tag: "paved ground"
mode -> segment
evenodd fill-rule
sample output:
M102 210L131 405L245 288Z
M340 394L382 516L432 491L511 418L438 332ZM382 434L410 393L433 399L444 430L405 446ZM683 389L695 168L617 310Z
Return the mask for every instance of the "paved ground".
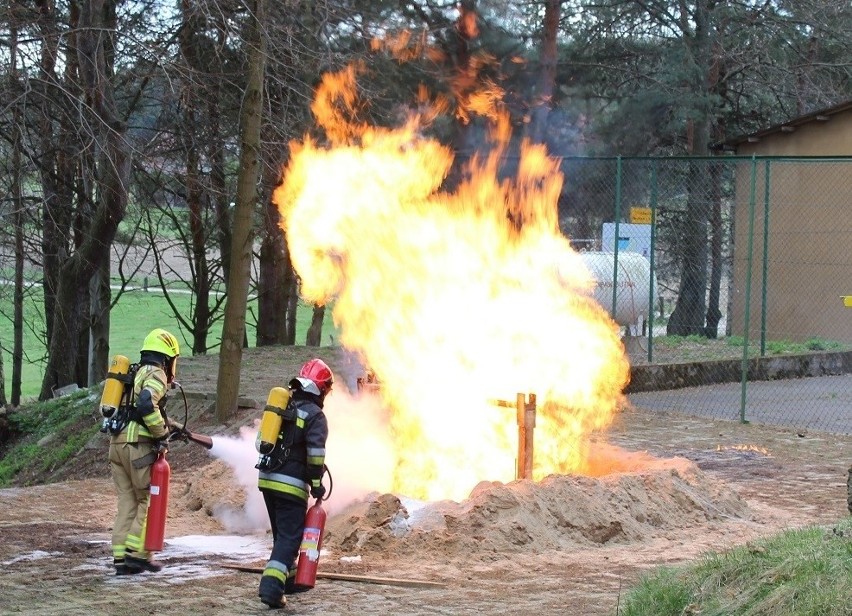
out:
M746 384L744 413L747 421L760 424L791 427L801 431L816 430L841 434L852 434L852 375L843 375L771 381L753 381ZM742 420L743 389L740 383L731 383L664 391L639 393L628 396L635 408L653 411L672 411L702 417L732 420Z

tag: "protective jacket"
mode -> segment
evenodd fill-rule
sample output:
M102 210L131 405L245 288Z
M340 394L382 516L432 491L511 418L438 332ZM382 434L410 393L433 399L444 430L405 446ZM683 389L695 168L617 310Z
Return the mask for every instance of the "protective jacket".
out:
M320 396L304 390L296 383L291 382L294 391L285 413L275 449L271 455L269 464L259 468L258 488L263 491L271 491L283 497L302 503L307 503L311 487L319 487L324 469L326 440L328 435L327 421L322 409Z

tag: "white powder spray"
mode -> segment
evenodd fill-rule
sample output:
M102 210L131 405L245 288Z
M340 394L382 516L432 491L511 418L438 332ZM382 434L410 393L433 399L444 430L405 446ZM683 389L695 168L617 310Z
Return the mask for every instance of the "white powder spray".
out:
M322 504L331 516L370 494L385 492L390 488L393 474L398 460L393 448L385 412L378 397L369 393L353 396L342 386L336 386L326 400L325 411L329 426L329 434L326 446L326 463L330 472L322 478L329 498ZM262 494L257 488L257 469L258 453L255 447L259 418L253 425L241 427L239 437L215 436L210 454L228 465L246 495L243 508L221 505L213 513L229 532L252 532L269 530L269 522Z

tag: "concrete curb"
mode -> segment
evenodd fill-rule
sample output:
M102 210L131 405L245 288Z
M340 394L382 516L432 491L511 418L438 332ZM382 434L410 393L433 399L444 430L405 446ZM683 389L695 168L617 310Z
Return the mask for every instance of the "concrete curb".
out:
M625 390L627 394L643 392L667 390L724 383L741 382L742 359L737 359L661 364L638 365L631 368L631 381ZM760 381L836 375L852 373L852 351L843 351L753 358L748 361L748 381Z

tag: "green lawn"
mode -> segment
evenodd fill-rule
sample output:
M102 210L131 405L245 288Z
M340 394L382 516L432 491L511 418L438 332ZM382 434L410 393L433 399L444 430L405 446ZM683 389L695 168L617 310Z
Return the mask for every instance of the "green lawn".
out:
M192 343L188 333L180 328L168 304L160 292L131 291L123 294L111 315L110 338L110 354L123 354L135 362L143 338L152 329L163 326L179 338L183 355L191 355ZM22 398L36 397L40 391L46 353L43 341L44 321L40 307L42 299L40 290L32 289L32 296L25 303L24 359L22 369ZM11 392L12 363L11 352L13 337L12 323L5 313L0 318L0 342L2 346L7 399ZM304 344L312 312L310 307L300 304L297 314L297 344ZM250 301L247 319L247 337L249 346L254 346L255 338L256 301ZM207 340L208 352L216 355L221 338L221 319L212 328ZM190 294L172 294L173 300L181 312L188 317L190 313ZM337 338L328 309L323 331L323 345L329 344L331 334Z
M720 553L710 553L691 564L676 568L662 567L649 571L627 595L619 613L625 616L847 616L852 613L852 523L847 517L833 527L810 527L789 531Z

